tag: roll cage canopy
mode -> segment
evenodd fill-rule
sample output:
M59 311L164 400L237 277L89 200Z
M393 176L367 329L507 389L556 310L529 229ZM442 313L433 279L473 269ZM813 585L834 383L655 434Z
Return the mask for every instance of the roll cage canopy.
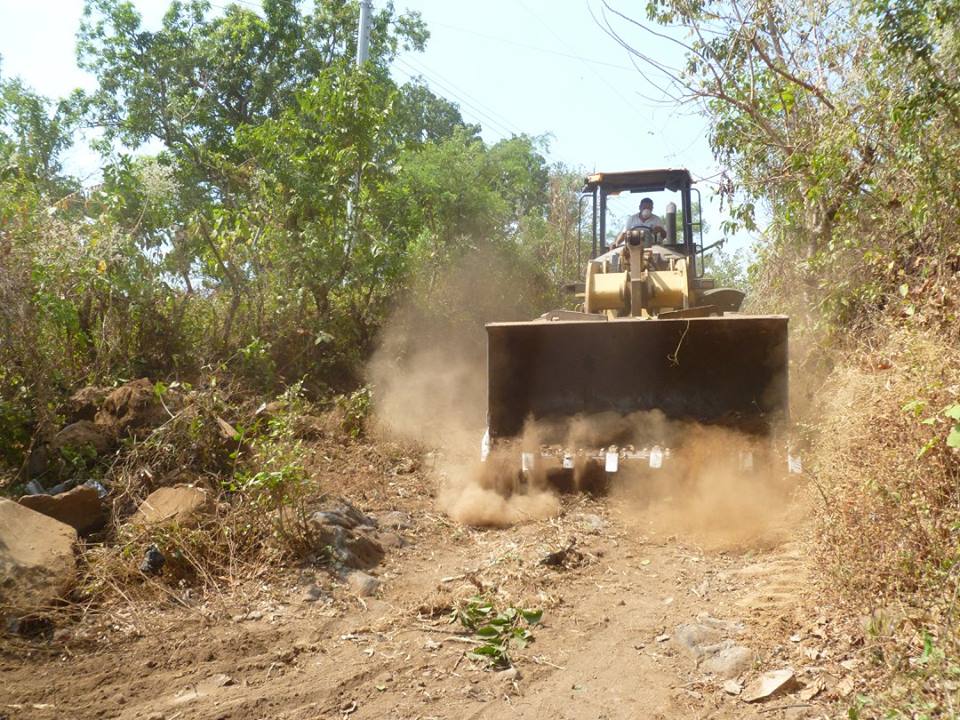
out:
M591 194L601 187L606 195L611 195L626 191L633 192L652 192L665 190L676 191L681 191L685 188L689 188L693 183L690 173L684 169L654 169L648 170L606 173L595 173L587 177L582 192L586 194Z
M696 259L697 252L702 249L702 237L699 247L694 240L695 228L698 235L702 234L702 225L699 215L694 219L691 196L693 181L687 169L650 169L634 171L594 173L586 177L581 193L581 198L592 197L592 258L602 253L606 235L607 198L625 192L654 192L667 190L681 193L681 235L671 247L690 258L694 273L699 275Z

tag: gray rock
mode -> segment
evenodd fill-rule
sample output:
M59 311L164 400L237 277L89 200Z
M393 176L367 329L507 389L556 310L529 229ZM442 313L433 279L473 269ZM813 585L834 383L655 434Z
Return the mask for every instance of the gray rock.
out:
M730 695L735 696L739 695L742 691L742 687L739 683L731 679L727 679L722 684L722 688L724 692Z
M302 603L313 603L326 598L326 594L324 590L314 583L305 588L301 596Z
M706 646L715 645L723 640L723 633L716 628L702 623L690 623L677 626L674 633L674 639L679 648L696 659L700 658L707 654Z
M735 644L727 640L720 649L706 657L700 664L701 671L726 679L734 678L753 667L756 655L749 649L743 646Z
M74 548L77 541L77 533L72 527L7 499L0 499L0 606L4 606L14 614L48 606L56 599L63 596L76 579L76 563Z
M578 519L583 526L589 531L595 533L602 532L606 527L607 523L602 517L596 514L581 514Z
M496 677L500 682L507 683L515 683L522 679L522 675L518 669L514 666L513 666L496 673Z
M377 526L377 521L373 518L364 514L345 500L340 499L329 509L316 512L311 518L311 522L320 525L336 526L348 529L354 529L361 526L372 528Z
M740 621L726 620L715 618L706 614L699 614L696 621L700 624L709 626L721 632L727 637L734 636L738 636L745 631L745 626Z
M341 512L337 510L316 512L307 521L308 529L312 536L314 545L327 550L336 563L344 567L360 569L368 569L378 565L385 555L384 547L374 538L368 534L373 528L372 520L361 515L367 522L358 523L353 513L360 514L352 508L353 512Z
M359 570L355 570L347 575L347 582L352 592L362 597L372 596L377 592L381 585L381 581L369 574Z

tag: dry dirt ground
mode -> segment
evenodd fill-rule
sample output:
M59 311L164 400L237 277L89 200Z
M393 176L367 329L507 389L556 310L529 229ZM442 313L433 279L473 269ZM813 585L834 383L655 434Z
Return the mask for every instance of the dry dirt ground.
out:
M0 718L246 719L379 718L792 718L829 716L841 657L824 648L828 620L819 618L808 579L811 571L793 531L776 525L736 542L657 527L655 515L617 493L605 498L565 496L559 516L502 529L474 529L455 524L436 509L433 483L423 475L370 466L361 486L347 488L344 494L366 512L405 511L414 525L402 531L406 546L392 549L376 572L383 584L375 597L359 598L320 569L272 569L255 588L188 606L128 607L60 629L51 643L22 643L0 655ZM800 682L794 691L753 705L723 690L722 681L706 676L676 638L677 627L701 618L742 623L735 640L757 652L756 664L739 678L746 684L765 670L793 667ZM464 655L472 647L464 627L449 622L449 608L482 590L499 603L544 610L531 645L511 652L515 670L499 673ZM573 536L581 556L559 568L540 564L544 556L567 545ZM316 581L330 592L315 602L304 602L304 585ZM826 689L809 699L820 682Z

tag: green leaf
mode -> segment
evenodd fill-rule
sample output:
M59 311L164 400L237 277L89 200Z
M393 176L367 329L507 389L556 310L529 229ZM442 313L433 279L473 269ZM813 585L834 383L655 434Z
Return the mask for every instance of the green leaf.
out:
M916 456L917 460L921 458L929 452L937 443L939 438L935 438L937 437L931 439L921 447Z
M543 610L526 609L521 611L524 619L531 625L535 625L541 622L543 615Z
M918 399L912 399L901 407L903 412L910 413L918 417L923 411L927 405L926 401Z
M487 643L474 648L471 652L471 654L483 657L496 657L502 654L503 650L499 645L496 645Z
M955 404L948 407L944 410L943 414L952 419L956 421L960 421L960 404Z
M960 425L955 425L951 430L947 438L947 446L951 448L960 449Z
M481 637L490 638L499 637L502 631L502 630L492 625L483 625L475 631L475 634Z

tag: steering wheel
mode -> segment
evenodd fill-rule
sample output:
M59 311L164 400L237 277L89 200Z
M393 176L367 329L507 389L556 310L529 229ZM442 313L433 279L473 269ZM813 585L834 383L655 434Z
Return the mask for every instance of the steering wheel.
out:
M659 235L660 238L666 238L666 231L660 227L637 226L626 232L626 242L633 246L642 245L649 247L655 244Z

